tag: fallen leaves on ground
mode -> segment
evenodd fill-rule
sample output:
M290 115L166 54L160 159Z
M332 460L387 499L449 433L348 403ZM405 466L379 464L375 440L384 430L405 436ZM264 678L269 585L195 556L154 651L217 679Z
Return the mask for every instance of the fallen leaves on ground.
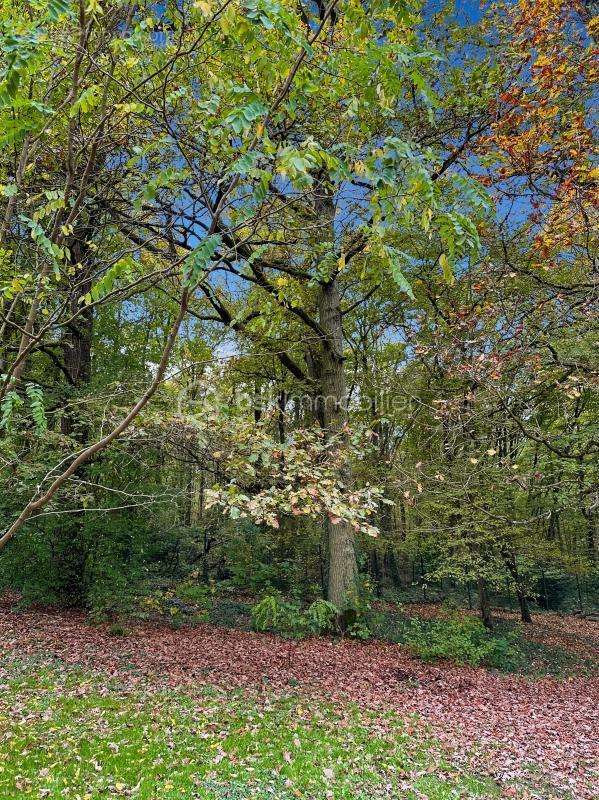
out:
M204 625L175 631L158 625L139 625L125 637L111 636L106 628L90 626L82 614L44 610L13 612L5 605L0 616L0 652L20 657L39 656L99 670L127 683L150 682L160 686L189 686L205 684L253 689L261 693L301 692L332 700L351 699L368 708L391 708L408 717L416 713L463 764L493 776L505 786L506 798L515 784L529 779L536 770L535 786L546 782L546 794L528 796L549 798L553 791L568 792L577 800L595 799L596 766L599 762L599 726L596 711L599 701L599 679L578 677L563 681L548 678L534 681L520 676L503 676L480 669L445 664L433 667L416 660L401 646L386 643L323 639L289 642L271 635L250 633Z

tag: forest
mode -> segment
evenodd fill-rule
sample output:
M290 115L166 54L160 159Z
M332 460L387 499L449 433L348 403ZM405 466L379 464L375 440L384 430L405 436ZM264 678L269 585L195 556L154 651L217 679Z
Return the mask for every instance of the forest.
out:
M589 800L597 796L599 669L599 261L597 255L597 3L590 0L491 0L487 3L420 0L12 0L0 3L0 759L1 798L340 799L499 798Z

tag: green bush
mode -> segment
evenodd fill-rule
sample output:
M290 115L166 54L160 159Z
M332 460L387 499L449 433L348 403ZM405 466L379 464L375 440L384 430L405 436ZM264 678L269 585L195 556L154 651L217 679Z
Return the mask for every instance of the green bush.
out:
M85 608L99 621L124 618L134 612L137 593L145 578L146 570L143 560L143 547L148 535L148 529L142 520L128 520L123 517L97 519L90 515L46 520L43 526L24 530L7 549L0 561L0 584L21 593L23 605L40 604L55 604Z
M206 610L212 606L216 588L214 584L199 583L195 581L188 581L177 585L174 589L175 595L181 600L199 607Z
M469 617L449 616L445 619L425 622L412 619L406 634L406 642L417 656L426 661L435 661L443 659L451 660L459 664L480 665L504 669L513 668L516 662L522 657L516 643L517 634L511 633L499 636L489 632L479 620Z
M86 598L90 619L95 622L103 622L120 620L135 616L137 610L138 598L136 590L136 584L119 563L113 566L104 561L95 571L86 594Z
M277 595L272 594L266 596L252 608L251 613L254 628L259 631L265 631L270 630L292 638L300 638L307 635L317 635L335 631L339 611L332 603L321 599L317 600L304 610L298 600L286 600Z
M318 599L309 606L304 613L307 626L310 633L317 634L329 633L335 630L337 618L339 613L337 608L334 604L322 599Z

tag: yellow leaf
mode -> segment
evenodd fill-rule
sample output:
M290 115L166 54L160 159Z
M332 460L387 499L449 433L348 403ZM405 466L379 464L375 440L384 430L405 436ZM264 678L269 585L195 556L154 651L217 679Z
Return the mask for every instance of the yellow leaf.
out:
M445 253L442 253L439 259L439 263L441 267L444 277L446 281L449 285L453 285L455 282L455 275L454 277L452 266L449 259Z
M86 8L87 13L91 16L101 15L104 13L101 5L100 0L88 0Z
M423 230L427 233L430 228L430 226L433 214L432 209L428 208L423 211L422 216L421 222Z
M212 7L211 3L206 0L195 0L194 5L195 8L199 9L204 16L210 16L212 13Z

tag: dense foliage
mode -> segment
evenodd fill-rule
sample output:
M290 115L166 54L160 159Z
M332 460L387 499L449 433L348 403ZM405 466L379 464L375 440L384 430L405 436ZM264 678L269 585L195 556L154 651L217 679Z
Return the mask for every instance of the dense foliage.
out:
M59 602L85 607L107 617L149 612L158 597L185 604L185 591L249 593L264 603L256 613L259 628L284 627L305 632L345 629L362 634L373 595L396 600L454 595L480 607L485 625L492 626L491 603L516 604L528 622L531 604L588 611L596 598L599 545L599 374L593 102L595 21L590 4L544 0L493 5L481 18L410 0L334 1L329 4L263 0L150 3L19 0L1 9L0 155L0 585L18 589L27 602ZM484 630L454 630L457 650L485 660Z

